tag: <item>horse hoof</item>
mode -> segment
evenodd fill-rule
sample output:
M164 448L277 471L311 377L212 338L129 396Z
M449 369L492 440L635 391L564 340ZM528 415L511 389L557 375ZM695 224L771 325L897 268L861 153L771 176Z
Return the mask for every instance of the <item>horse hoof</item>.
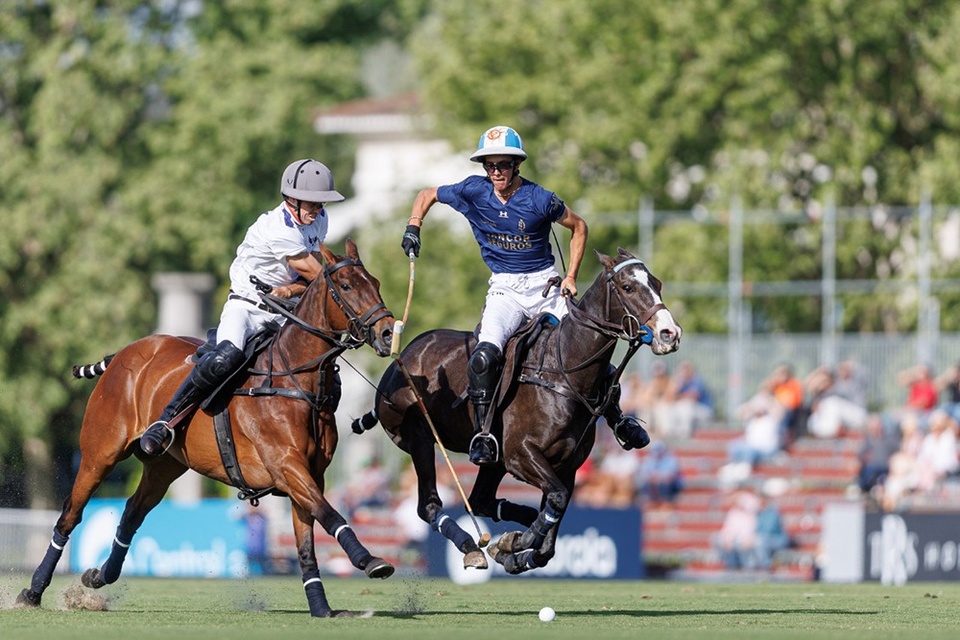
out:
M329 610L321 614L312 617L325 618L352 618L356 616L352 612L345 610Z
M41 595L33 592L28 589L23 589L16 599L15 604L16 607L28 607L35 608L40 606L41 599Z
M514 553L522 549L517 549L517 544L522 533L519 531L511 531L502 535L494 545L499 551L510 553Z
M464 556L464 568L474 568L484 570L488 569L488 564L485 556L482 551L476 550L478 551L471 551Z
M393 575L395 569L391 564L380 558L375 558L365 567L365 572L368 577L372 579L374 578L385 579Z
M81 577L81 583L86 587L94 589L99 589L106 585L106 582L101 579L99 567L85 570Z

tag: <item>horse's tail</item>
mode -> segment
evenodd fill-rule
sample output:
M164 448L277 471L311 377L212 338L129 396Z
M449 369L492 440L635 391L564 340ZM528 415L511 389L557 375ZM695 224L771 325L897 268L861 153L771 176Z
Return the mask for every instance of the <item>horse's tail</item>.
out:
M103 374L106 368L115 356L115 354L111 354L106 356L99 362L93 364L79 365L74 365L72 368L73 377L79 379L90 379L95 378Z
M378 424L379 420L375 409L366 413L352 422L352 431L356 434L361 434L373 428Z

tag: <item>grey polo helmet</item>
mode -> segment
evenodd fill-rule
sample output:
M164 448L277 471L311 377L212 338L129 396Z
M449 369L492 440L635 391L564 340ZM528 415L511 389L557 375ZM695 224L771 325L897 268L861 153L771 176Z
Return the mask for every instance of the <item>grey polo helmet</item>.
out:
M514 156L524 159L528 157L524 150L521 137L515 130L507 126L495 126L484 132L479 139L477 150L469 159L475 162L482 162L484 157L494 155L503 155Z
M281 181L281 194L304 202L339 202L345 200L344 196L335 190L332 172L323 164L313 159L302 159L292 163L284 170Z

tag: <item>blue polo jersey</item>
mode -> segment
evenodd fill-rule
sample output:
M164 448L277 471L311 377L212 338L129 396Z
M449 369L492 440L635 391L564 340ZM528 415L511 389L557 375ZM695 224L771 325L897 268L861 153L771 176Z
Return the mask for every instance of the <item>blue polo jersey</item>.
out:
M495 195L492 183L487 177L473 175L456 184L440 186L437 191L438 200L460 212L469 222L480 249L482 258L493 273L532 273L552 267L555 261L549 240L550 225L560 219L566 208L564 202L555 194L530 181L521 178L521 184L505 205Z

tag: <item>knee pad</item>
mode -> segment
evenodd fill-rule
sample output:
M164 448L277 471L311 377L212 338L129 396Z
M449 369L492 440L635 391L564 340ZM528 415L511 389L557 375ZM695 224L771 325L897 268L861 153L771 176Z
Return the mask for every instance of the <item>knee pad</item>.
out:
M488 342L482 342L477 345L468 362L468 373L471 386L483 388L490 388L494 386L499 376L502 363L502 353L498 346Z
M230 341L224 340L219 343L214 350L204 355L196 365L196 375L204 384L217 385L237 368L245 358L245 354Z

